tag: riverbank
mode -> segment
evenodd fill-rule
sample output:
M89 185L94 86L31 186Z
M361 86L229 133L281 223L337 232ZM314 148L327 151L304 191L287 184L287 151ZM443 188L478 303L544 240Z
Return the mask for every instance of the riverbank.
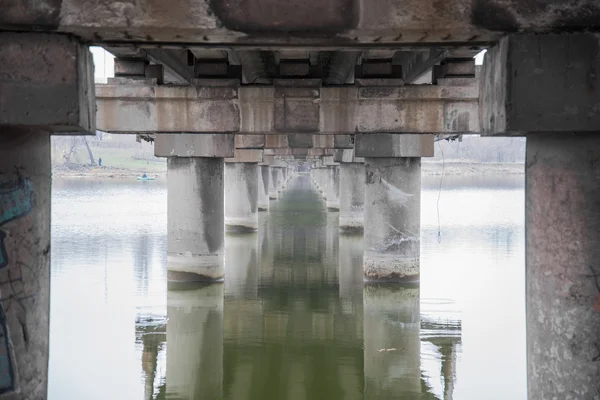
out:
M142 169L138 168L133 169L129 168L98 166L94 166L79 164L54 164L52 168L52 176L60 178L132 178L140 176L145 172L149 177L153 177L157 178L166 176L166 164L160 165L150 165L146 168Z
M525 167L523 163L477 163L455 162L444 162L446 163L427 161L422 162L422 175L429 176L436 176L444 174L446 176L477 176L500 175L523 175Z
M524 175L524 164L518 163L491 163L439 162L424 161L422 164L422 174L425 176L438 176L443 174L447 176L477 176L500 175ZM137 168L107 167L92 166L80 164L57 164L53 166L52 173L54 177L67 178L82 178L86 177L101 178L122 178L137 177L145 173L149 176L154 177L165 177L167 172L165 164L154 165L150 164L144 169Z

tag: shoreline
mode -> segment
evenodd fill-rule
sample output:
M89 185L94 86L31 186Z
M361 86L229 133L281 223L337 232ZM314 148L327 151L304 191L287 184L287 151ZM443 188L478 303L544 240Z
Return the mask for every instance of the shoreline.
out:
M422 163L422 176L440 176L443 172L445 176L478 176L501 175L523 175L525 166L520 163L479 163L457 162L446 162L446 163L426 161ZM133 178L141 176L145 172L150 177L159 178L166 177L167 171L155 171L149 170L143 171L135 169L112 167L94 167L83 165L78 165L75 167L66 167L62 165L53 165L52 172L52 178L98 178L103 179L126 178Z

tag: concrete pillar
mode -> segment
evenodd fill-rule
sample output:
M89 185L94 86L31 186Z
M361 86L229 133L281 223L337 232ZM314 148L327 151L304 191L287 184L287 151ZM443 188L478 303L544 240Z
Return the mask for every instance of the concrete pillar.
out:
M209 135L185 134L157 134L155 141L155 155L159 157L167 157L168 179L167 186L168 190L167 213L168 224L167 259L167 275L169 281L219 281L224 278L223 261L224 226L224 158L234 156L234 135L224 134Z
M270 176L269 165L259 165L258 194L258 211L269 211L269 194Z
M369 281L389 281L410 282L419 281L420 249L420 218L421 160L417 157L410 158L365 158L366 176L364 222L364 269L365 279Z
M526 185L525 189L527 362L528 366L528 398L532 400L553 398L566 399L600 399L600 323L600 192L600 111L598 107L600 103L600 43L596 34L583 32L562 34L522 34L505 36L496 46L488 50L481 75L480 94L480 126L484 134L499 135L527 135Z
M186 290L169 290L167 294L167 371L166 376L167 398L173 398L190 400L199 398L211 400L223 399L223 284L214 283Z
M258 204L259 188L258 177L259 173L258 168L258 163L233 162L229 162L225 164L225 224L228 231L237 232L255 232L258 228Z
M419 289L394 285L392 286L369 285L364 288L363 294L364 360L364 399L421 399L420 340L420 320Z
M283 170L285 168L281 167L278 167L276 168L277 172L277 184L278 192L281 193L285 188L285 182Z
M347 231L363 229L363 216L365 196L365 168L364 163L340 163L340 200L339 229Z
M167 204L168 232L168 256L167 261L168 277L169 281L217 281L223 279L224 205L223 170L223 158L193 157L168 157L168 200Z
M326 177L327 181L327 198L326 205L329 211L338 211L340 208L339 193L340 173L338 165L329 165L325 170Z
M274 200L279 199L277 183L278 175L277 167L271 166L269 168L270 172L269 189L269 199Z
M47 389L50 279L50 203L51 183L50 136L48 132L10 128L0 128L0 282L0 289L3 300L0 305L0 393L19 392L27 398L45 398Z
M526 188L526 280L528 391L529 399L562 398L596 398L600 392L600 263L600 162L600 133L591 133L576 136L535 134L527 137Z
M82 45L73 37L58 34L0 32L0 398L5 399L47 399L50 286L51 181L50 132L77 132L81 134L95 131L95 106L92 58L87 46Z

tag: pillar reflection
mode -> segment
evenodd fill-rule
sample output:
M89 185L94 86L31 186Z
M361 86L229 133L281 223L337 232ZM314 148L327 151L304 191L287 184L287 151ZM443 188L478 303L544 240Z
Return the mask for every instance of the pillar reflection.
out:
M364 388L365 400L378 399L401 399L405 400L420 399L422 395L420 363L420 321L419 288L394 285L369 285L364 288L363 296L364 318Z
M222 398L223 366L223 285L218 283L177 290L170 288L167 295L167 398L171 400L194 400L198 399L215 400Z

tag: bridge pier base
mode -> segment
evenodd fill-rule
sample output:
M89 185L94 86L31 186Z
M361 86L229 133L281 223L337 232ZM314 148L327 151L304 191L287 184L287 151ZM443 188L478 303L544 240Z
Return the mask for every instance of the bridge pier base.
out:
M342 162L340 165L340 185L339 183L340 198L339 228L344 231L363 230L363 217L365 193L365 167L364 163L348 163Z
M273 200L277 200L279 197L277 182L278 182L278 172L277 167L271 166L269 166L270 173L269 188L269 199Z
M255 232L258 228L258 209L259 187L258 178L259 174L257 162L225 162L225 223L227 231L236 232Z
M421 162L420 157L400 158L365 158L366 183L365 187L364 226L364 257L363 268L366 281L414 282L419 280L420 262L420 216Z
M594 398L600 391L600 162L600 135L594 133L575 135L532 134L527 139L526 189L526 284L528 375L529 399L556 398Z

